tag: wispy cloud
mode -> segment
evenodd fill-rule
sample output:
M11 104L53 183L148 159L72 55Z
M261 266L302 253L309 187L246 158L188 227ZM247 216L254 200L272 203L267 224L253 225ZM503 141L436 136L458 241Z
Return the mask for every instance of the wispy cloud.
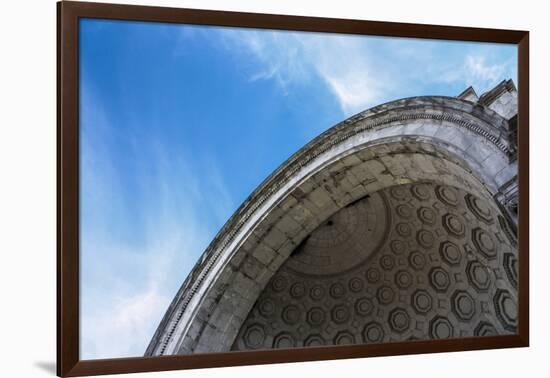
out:
M249 68L249 77L250 81L265 80L275 80L286 95L293 85L311 83L311 80L321 79L336 98L343 112L349 114L371 105L384 94L386 88L390 88L389 78L384 75L375 77L369 54L357 38L311 33L302 33L244 30L224 30L220 35L226 47L232 51L237 51L257 60L259 64ZM383 79L385 84L381 85Z
M338 102L343 113L349 115L388 100L413 95L426 95L437 94L422 92L439 84L454 84L464 86L455 93L445 93L453 96L471 84L480 91L488 90L500 81L510 77L515 78L515 62L509 58L493 63L504 55L499 47L465 43L461 46L454 42L348 36L329 34L225 29L220 34L225 46L231 51L245 55L246 59L255 58L258 64L247 68L250 80L275 80L286 95L293 85L309 85L312 79L321 79Z
M166 224L158 224L157 235L148 241L142 250L108 239L89 244L85 242L83 246L83 253L89 255L83 259L85 272L83 276L81 323L82 346L81 351L83 359L141 356L175 293L176 286L182 282L185 276L196 260L196 248L203 244L196 240L189 240L188 232L194 232L196 237L200 234L200 230L189 229L185 231L166 228ZM100 258L101 265L91 260Z
M286 93L290 84L309 80L311 73L310 63L304 59L304 48L301 40L291 33L248 30L222 29L218 34L223 45L230 51L235 51L259 62L249 68L248 77L249 81L268 80L275 80Z
M217 230L214 224L223 224L233 210L233 204L225 186L224 178L212 157L202 162L200 158L189 159L182 151L174 151L158 140L145 140L125 129L124 143L116 137L117 129L105 115L101 104L88 92L83 95L84 106L82 128L82 165L81 272L81 358L87 359L138 356L142 355L169 303L186 276ZM125 163L118 162L121 147L129 154ZM114 140L119 141L114 146L109 144Z
M342 110L347 115L357 112L375 104L389 93L393 89L394 81L383 72L376 73L376 67L372 53L358 38L335 36L327 39L317 35L314 40L307 44L307 54L311 57L311 61L318 73L329 86L331 90L338 100Z
M486 63L484 56L472 56L470 55L466 57L465 64L465 71L470 73L472 78L484 81L488 81L494 83L502 77L506 71L506 64L496 64L490 65Z
M517 75L515 63L508 58L503 61L491 62L495 58L486 52L477 52L466 55L461 61L453 62L451 67L434 67L438 71L433 80L436 82L449 83L459 83L466 87L472 85L480 94L490 89L503 80L511 78L515 80Z
M491 64L487 62L487 57L482 55L468 55L465 60L464 66L464 76L466 80L484 87L483 90L487 90L497 84L504 79L511 78L515 79L517 74L514 70L514 64L508 61L504 62Z

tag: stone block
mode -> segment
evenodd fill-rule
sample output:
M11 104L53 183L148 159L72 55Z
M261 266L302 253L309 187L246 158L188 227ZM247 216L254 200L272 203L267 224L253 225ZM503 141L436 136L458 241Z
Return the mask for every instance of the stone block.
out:
M308 209L300 203L293 207L287 214L287 216L291 217L295 222L301 225L305 224L309 222L313 219L315 218L314 214Z
M195 344L196 344L196 340L188 336L185 336L182 342L179 347L178 352L178 354L186 354L193 353Z
M276 272L288 257L288 255L293 251L289 250L286 254L283 250L283 254L277 254L271 262L268 267L269 270L274 273Z
M434 167L431 161L432 160L431 158L427 158L426 155L418 154L414 154L413 157L415 163L416 163L420 170L429 174L437 174L438 172Z
M220 333L218 329L212 326L207 325L204 329L200 339L199 339L197 344L194 349L194 353L219 352L220 344L216 341L220 338Z
M255 234L251 232L243 243L240 248L241 249L248 253L254 250L260 242L260 238Z
M306 180L298 186L299 192L300 190L302 194L307 194L309 193L316 188L316 185L314 181L312 180ZM294 191L297 192L297 190Z
M245 258L249 252L247 252L244 248L240 247L230 260L230 264L234 269L238 269Z
M240 272L235 272L232 283L230 287L224 294L224 296L231 292L236 293L240 296L247 298L251 298L259 294L259 289L255 281L247 276Z
M335 205L334 202L327 191L323 187L319 187L310 193L309 198L318 209L334 208Z
M291 209L296 205L298 201L297 202L296 198L290 195L287 195L286 197L279 202L278 207L282 209L285 214L287 212Z
M276 254L276 251L264 244L259 244L252 252L252 256L258 260L264 265L267 266L272 261Z
M398 158L394 158L394 157L387 155L389 156L382 156L379 158L393 176L398 176L403 175L407 172L406 171L401 165Z
M328 168L328 175L332 177L335 173L336 174L343 172L347 169L347 165L341 160L340 160L331 164Z
M369 149L362 149L355 155L364 162L374 159L376 155L374 152Z
M300 205L304 208L308 210L308 212L314 216L320 212L320 210L318 206L314 203L307 197L308 198L303 198Z
M295 235L299 233L302 228L302 226L298 223L291 217L290 216L286 216L279 220L279 222L274 226L277 228L282 232L289 238L293 238Z
M361 184L361 181L348 169L346 172L345 180L350 183L351 188Z
M479 140L479 143L473 143L464 151L473 158L476 162L481 163L491 155L495 153L500 153L495 150L493 146L491 146L489 141L484 140Z
M265 265L251 255L248 255L241 265L240 271L248 277L255 280L261 272L265 269Z
M272 227L267 233L262 240L262 243L265 244L274 250L278 250L284 243L288 238L285 234L275 227Z
M359 158L357 154L352 154L347 156L341 160L344 166L348 167L348 168L361 164L363 161Z
M363 185L358 185L354 187L349 193L353 201L354 200L355 200L363 197L369 193Z
M294 250L297 245L291 240L293 239L289 239L277 250L277 254L285 256L287 256ZM277 258L277 257L278 256L274 257Z
M374 159L364 163L363 165L370 173L371 177L373 177L379 179L379 178L387 169L381 161L377 159Z
M506 183L512 179L518 174L517 161L516 161L500 170L495 176L495 181L498 186L504 185Z
M375 179L374 175L369 171L366 165L366 163L363 163L363 164L352 167L348 172L350 172L360 183L364 183L365 181L369 181L369 182Z

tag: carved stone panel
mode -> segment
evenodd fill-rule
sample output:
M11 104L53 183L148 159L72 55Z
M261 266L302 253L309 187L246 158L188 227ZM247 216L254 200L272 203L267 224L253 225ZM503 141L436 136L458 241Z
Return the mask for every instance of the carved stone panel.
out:
M517 332L517 254L515 245L497 220L502 214L492 199L478 196L455 187L436 185L427 182L391 187L362 198L337 212L311 233L296 249L276 273L263 291L242 325L233 344L232 350L262 349L361 343L374 343L420 339L498 335Z

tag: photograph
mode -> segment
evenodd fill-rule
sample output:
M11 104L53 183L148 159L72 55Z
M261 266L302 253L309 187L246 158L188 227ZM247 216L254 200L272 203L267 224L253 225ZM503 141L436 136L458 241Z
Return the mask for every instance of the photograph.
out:
M207 0L27 0L7 3L3 23L2 93L2 205L2 318L5 352L0 377L29 377L242 378L398 376L405 378L514 378L544 374L550 348L549 254L544 229L550 215L549 176L550 127L545 126L550 77L550 24L542 3L494 4L472 0L442 5L438 0L405 1Z
M518 44L141 21L82 17L78 23L79 352L81 360L180 355L389 343L511 335L518 334L518 215L522 209L518 204Z

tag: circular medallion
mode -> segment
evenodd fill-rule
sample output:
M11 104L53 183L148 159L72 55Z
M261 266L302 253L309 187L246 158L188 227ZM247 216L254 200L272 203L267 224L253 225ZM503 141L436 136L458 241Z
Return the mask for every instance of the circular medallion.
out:
M300 319L300 311L298 307L294 305L290 305L286 307L285 307L282 313L282 318L284 322L290 325L296 324Z
M416 184L412 186L411 190L414 196L418 198L420 200L428 200L430 197L430 191L428 185L424 184Z
M434 225L436 221L436 215L435 211L427 207L422 207L418 210L417 215L418 213L418 218L424 223L430 225Z
M306 289L303 283L298 282L298 283L293 284L290 289L290 293L292 297L296 298L300 298L304 296L306 292Z
M331 313L332 319L334 322L339 324L344 323L348 321L350 317L349 311L347 306L343 305L337 305L332 309Z
M448 205L455 206L459 205L458 204L458 197L457 192L454 188L447 186L438 186L436 189L436 194L439 199L444 203Z
M363 280L357 277L354 277L350 279L348 285L351 292L355 292L356 293L362 291L364 287L364 283Z
M355 309L357 314L361 316L367 316L371 314L374 309L374 305L372 300L370 298L364 297L359 299L358 299L355 304Z
M390 242L390 247L393 252L398 255L403 253L405 252L407 248L405 243L403 241L399 240L394 240Z
M418 251L412 251L409 256L408 260L411 267L416 270L423 270L426 264L426 259L423 253L422 253Z
M417 240L419 244L423 247L427 249L433 246L435 241L435 239L433 235L430 231L426 230L419 230L417 234Z
M381 324L380 324L376 322L370 322L364 327L363 334L363 338L365 342L370 343L368 342L375 343L383 341L384 335L384 330Z
M310 290L310 297L314 300L319 300L323 298L325 294L325 290L323 286L321 285L314 285Z
M314 307L309 310L306 317L307 321L311 326L316 327L317 327L323 324L325 320L325 313L323 309L319 307Z
M396 207L396 212L399 216L403 218L408 219L412 216L412 211L410 206L406 204L401 204Z
M372 267L374 268L369 268L366 273L366 277L368 282L371 283L376 283L380 280L381 276L381 275L380 271L376 268Z
M334 283L330 288L330 293L331 297L335 298L339 298L343 297L346 293L346 290L344 286L340 283Z
M410 226L406 223L398 223L396 226L396 231L400 236L405 237L409 236L411 234L411 230Z
M463 223L457 215L449 213L443 216L443 225L448 232L450 234L457 237L460 237L464 235L465 227Z
M407 271L405 270L401 270L396 273L395 278L395 282L397 286L401 289L405 289L409 288L412 284L413 282L413 278L411 274Z

